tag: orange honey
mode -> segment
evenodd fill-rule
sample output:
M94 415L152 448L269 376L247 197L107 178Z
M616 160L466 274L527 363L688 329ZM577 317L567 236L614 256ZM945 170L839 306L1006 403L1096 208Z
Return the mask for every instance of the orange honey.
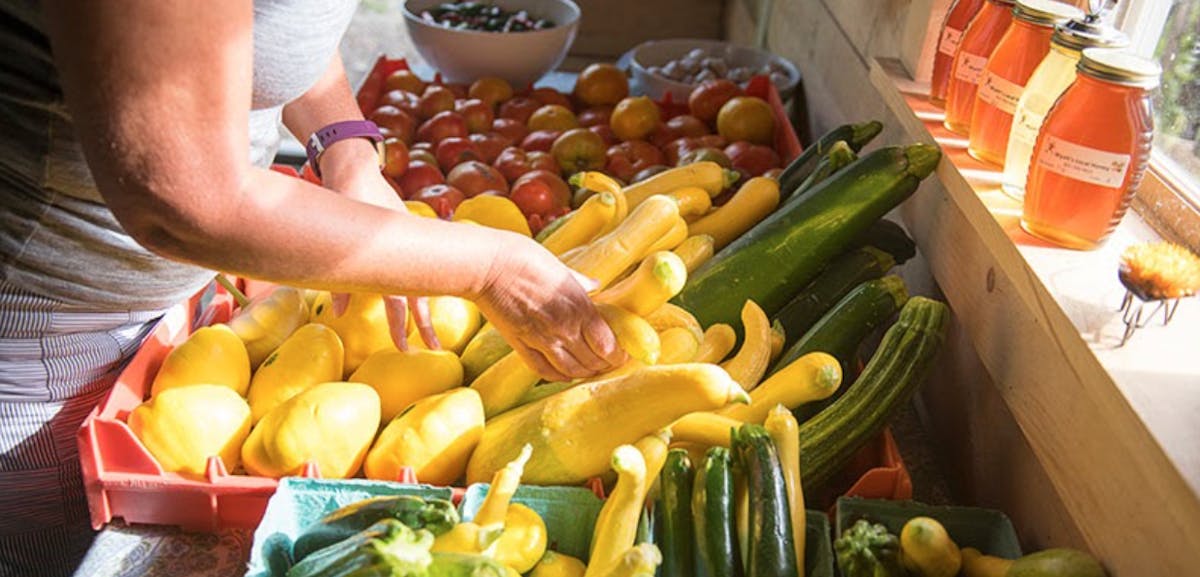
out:
M950 131L964 135L968 133L977 90L989 57L1012 21L1012 8L1015 0L986 0L978 15L972 20L964 33L950 73L949 83L947 87L944 125Z
M937 48L934 58L931 81L930 102L939 106L944 105L952 66L958 51L962 37L967 27L983 6L984 0L954 0L947 13L942 25Z
M1017 0L1013 21L988 60L977 92L970 123L968 152L975 158L996 165L1003 165L1014 114L1025 85L1037 66L1047 55L1055 25L1083 15L1073 6L1050 0Z
M1140 183L1149 159L1153 136L1153 117L1150 93L1157 85L1161 71L1157 63L1120 50L1092 48L1084 50L1076 79L1050 110L1036 140L1026 188L1021 225L1030 234L1068 248L1091 250L1100 245L1119 223Z

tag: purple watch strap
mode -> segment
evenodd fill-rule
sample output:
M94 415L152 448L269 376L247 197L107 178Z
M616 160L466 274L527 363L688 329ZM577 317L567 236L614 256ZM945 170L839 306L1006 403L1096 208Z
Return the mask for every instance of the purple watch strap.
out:
M320 178L320 172L318 160L322 152L332 144L350 138L367 138L377 145L383 141L383 137L378 127L374 122L367 120L353 120L332 123L316 131L310 136L306 145L306 152L309 163L314 173Z

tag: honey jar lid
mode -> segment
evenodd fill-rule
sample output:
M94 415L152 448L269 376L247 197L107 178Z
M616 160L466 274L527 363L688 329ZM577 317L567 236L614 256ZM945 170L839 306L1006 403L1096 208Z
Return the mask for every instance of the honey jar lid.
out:
M1070 20L1083 18L1083 12L1074 6L1053 0L1017 0L1013 15L1018 19L1044 26L1053 26Z
M1088 48L1083 50L1081 60L1077 67L1079 73L1117 84L1152 89L1158 86L1162 70L1158 63L1125 50L1105 48Z
M1087 15L1080 19L1073 19L1058 26L1052 38L1053 43L1078 51L1093 47L1116 48L1123 48L1129 45L1129 38L1114 27L1105 22L1100 15L1093 13Z

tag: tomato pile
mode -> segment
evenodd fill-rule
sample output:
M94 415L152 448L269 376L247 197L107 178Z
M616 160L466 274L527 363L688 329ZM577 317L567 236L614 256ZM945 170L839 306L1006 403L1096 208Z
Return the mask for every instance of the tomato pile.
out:
M368 115L388 136L385 173L402 199L427 203L442 218L450 218L461 201L485 194L509 198L527 219L532 234L578 205L584 196L573 192L566 179L580 171L602 171L625 183L639 182L668 168L700 161L714 161L749 178L779 169L782 160L772 147L777 121L766 100L745 95L742 89L728 80L712 80L697 87L688 99L686 114L669 115L660 104L644 96L630 96L626 74L610 64L593 64L582 72L571 94L543 86L519 92L501 78L482 78L468 86L428 83L406 69L388 75L380 105Z

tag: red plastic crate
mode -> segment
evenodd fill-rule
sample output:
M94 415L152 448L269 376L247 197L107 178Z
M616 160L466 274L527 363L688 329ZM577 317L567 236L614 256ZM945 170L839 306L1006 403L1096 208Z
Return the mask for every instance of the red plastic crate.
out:
M162 361L173 348L184 341L194 328L229 320L236 306L229 293L217 287L204 307L201 293L170 310L119 376L113 388L98 407L86 418L77 435L92 524L97 530L117 516L128 523L175 525L191 530L213 531L224 528L256 528L278 483L275 479L229 473L218 458L211 458L205 479L197 480L165 472L125 423L130 412L143 401ZM766 99L781 121L776 132L776 148L785 163L800 154L800 142L788 121L777 91L765 76L751 80L746 93ZM385 77L396 70L409 68L405 61L380 57L357 94L359 107L369 111L379 99ZM270 284L238 281L250 296L269 289ZM672 103L669 96L661 104L669 117L684 112L684 105ZM403 471L399 483L417 483L411 471ZM596 478L586 485L601 496L603 487ZM301 170L300 177L312 179L310 171ZM303 476L319 476L312 467ZM456 499L462 496L462 488L456 488ZM277 169L293 176L294 170ZM864 496L877 494L869 491Z

